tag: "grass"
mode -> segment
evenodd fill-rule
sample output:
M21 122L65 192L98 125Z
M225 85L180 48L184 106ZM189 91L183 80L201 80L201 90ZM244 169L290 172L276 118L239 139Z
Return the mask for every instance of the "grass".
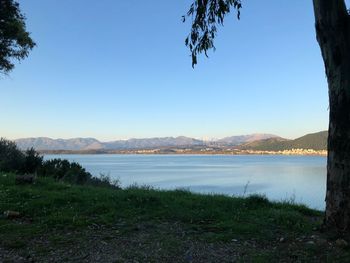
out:
M226 244L236 239L241 245L245 242L254 242L256 248L247 245L237 248L241 257L259 261L270 260L276 258L276 253L272 248L286 245L279 241L281 237L288 242L288 246L295 244L295 249L285 251L286 255L296 254L298 258L305 259L313 258L314 256L328 258L334 254L334 258L347 256L348 250L339 250L333 251L332 248L305 247L304 243L298 244L295 240L303 235L305 240L315 233L315 229L319 227L323 216L320 211L312 210L302 205L296 205L285 202L271 202L261 196L254 196L243 198L220 195L207 195L195 194L185 190L165 191L157 190L145 187L132 187L121 190L116 190L97 187L71 185L64 183L56 182L49 178L38 178L34 185L15 185L14 174L0 174L0 212L8 210L21 212L22 217L16 220L0 218L0 245L6 249L23 249L31 246L34 254L47 249L42 247L33 245L37 239L46 235L52 247L69 247L72 243L76 243L81 237L66 238L65 234L72 231L83 232L90 229L94 229L94 233L98 233L99 229L109 229L108 235L103 235L101 242L107 243L116 238L133 236L135 232L143 234L142 240L149 246L153 246L154 240L162 243L161 247L170 254L177 253L181 250L185 239L202 244Z

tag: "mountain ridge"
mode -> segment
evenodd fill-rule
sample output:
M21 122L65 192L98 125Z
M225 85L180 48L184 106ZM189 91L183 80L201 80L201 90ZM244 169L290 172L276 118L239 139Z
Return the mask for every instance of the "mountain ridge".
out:
M85 138L55 139L47 137L37 137L25 138L14 140L19 148L24 150L32 147L40 151L53 151L57 150L70 151L104 151L121 150L171 148L185 148L212 147L220 149L228 148L239 150L268 151L279 151L295 149L327 150L327 141L328 131L323 131L314 133L307 134L293 140L284 138L271 134L258 133L252 134L226 137L212 141L207 141L184 136L172 137L135 138L124 140L119 140L103 142L91 137Z
M160 147L174 147L197 146L204 146L210 144L215 144L223 146L227 145L234 146L251 141L255 138L273 138L278 136L270 134L261 134L255 133L255 134L232 136L223 138L213 142L209 142L202 140L184 136L170 137L137 138L132 138L125 140L119 140L104 142L102 142L94 138L86 138L54 139L47 137L37 137L23 138L14 140L19 148L23 150L33 147L37 150L45 151L46 150L108 150L131 149L155 148Z

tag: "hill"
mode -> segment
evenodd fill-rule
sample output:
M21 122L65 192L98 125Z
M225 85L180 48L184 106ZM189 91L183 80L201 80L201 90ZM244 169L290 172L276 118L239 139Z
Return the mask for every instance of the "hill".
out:
M45 137L40 137L36 138L27 138L14 140L19 148L24 150L32 147L38 150L94 150L101 149L104 147L102 143L97 140L93 138L84 138L62 139L53 139Z
M327 150L327 142L328 132L326 131L316 133L308 134L299 138L292 140L285 139L281 138L272 138L253 142L240 145L238 148L242 150L248 150L271 151L276 151L296 149L304 149L323 150Z

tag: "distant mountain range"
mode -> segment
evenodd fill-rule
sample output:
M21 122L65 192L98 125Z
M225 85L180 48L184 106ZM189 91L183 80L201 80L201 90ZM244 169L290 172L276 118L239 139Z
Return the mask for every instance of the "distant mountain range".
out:
M122 140L118 140L109 142L101 142L93 138L54 139L44 137L19 139L14 140L20 149L27 149L32 147L39 151L55 151L59 150L68 151L103 151L120 150L143 149L170 148L181 148L185 147L192 148L205 147L228 148L228 147L240 150L278 151L280 150L301 149L327 150L327 141L328 131L323 131L317 133L309 134L293 140L286 139L270 134L256 134L235 136L227 137L210 142L183 136L175 137L166 137Z
M95 150L104 148L104 144L93 138L85 138L63 139L53 139L45 137L40 137L36 138L27 138L14 140L19 148L24 150L32 147L38 150L72 150L70 151L79 150L89 150L93 149Z
M32 147L39 151L52 150L83 151L86 150L111 150L134 149L146 149L164 147L188 147L212 145L223 146L234 146L255 141L257 140L273 138L278 138L278 136L270 134L253 134L249 135L233 136L209 142L183 136L175 137L167 137L153 138L137 139L119 140L108 142L101 142L96 139L92 138L55 139L44 137L19 139L15 140L16 143L20 149L27 149Z

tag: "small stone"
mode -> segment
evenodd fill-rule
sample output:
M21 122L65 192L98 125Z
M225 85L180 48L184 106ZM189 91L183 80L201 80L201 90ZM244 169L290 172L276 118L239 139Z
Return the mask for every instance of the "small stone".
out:
M192 255L186 255L185 259L187 263L188 262L192 262L193 260Z
M320 246L323 246L328 244L327 240L325 239L319 238L321 239L317 239L316 242L316 244Z
M8 210L4 212L4 215L6 219L12 219L19 218L21 216L19 212L17 211L12 211Z
M279 243L280 241L281 243L285 241L285 239L286 238L282 237L279 239Z
M348 242L343 239L337 239L335 243L337 245L335 246L342 247L343 248L348 246Z
M17 185L32 184L34 183L34 176L32 175L18 175L17 177L16 175L15 182Z
M230 241L234 242L238 242L238 240L237 239L233 239Z
M314 245L316 243L313 241L309 241L305 243L309 245Z

